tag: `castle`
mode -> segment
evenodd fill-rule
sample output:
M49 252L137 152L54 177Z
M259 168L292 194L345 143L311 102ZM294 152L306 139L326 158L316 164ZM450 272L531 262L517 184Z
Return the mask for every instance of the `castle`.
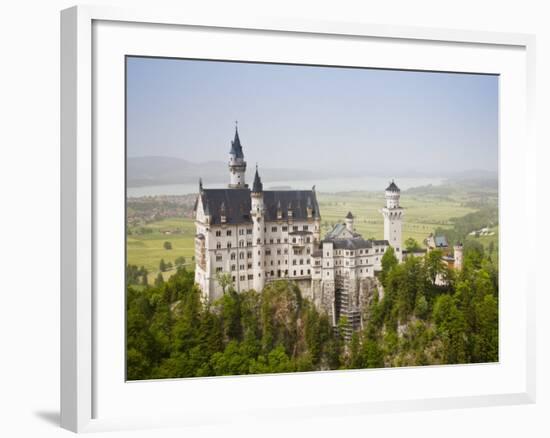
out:
M310 298L318 308L326 311L335 326L342 315L348 318L350 329L358 328L366 289L373 288L375 272L380 271L382 255L391 244L398 259L402 261L402 223L404 212L399 204L400 190L392 180L385 192L386 205L380 211L384 218L384 240L365 239L354 230L354 218L351 212L346 215L344 223L338 224L321 240L320 229L321 216L314 186L311 190L264 190L257 166L251 189L246 182L246 163L237 127L229 154L229 186L222 189L207 189L199 181L199 192L194 210L196 227L195 250L195 281L202 291L204 299L211 301L223 295L223 289L218 280L221 273L228 273L237 292L252 289L260 292L267 282L279 279L290 279L298 284L304 296Z

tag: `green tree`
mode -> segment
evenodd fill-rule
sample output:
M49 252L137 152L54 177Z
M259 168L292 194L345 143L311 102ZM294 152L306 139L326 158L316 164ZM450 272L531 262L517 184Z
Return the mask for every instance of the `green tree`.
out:
M412 252L420 250L421 248L420 244L414 239L414 238L410 237L409 238L405 240L405 249L410 252Z
M164 279L162 273L159 272L156 278L155 279L154 283L155 287L158 287L164 284Z
M166 263L163 258L162 260L161 258L159 265L159 270L162 272L166 271L167 269Z
M186 261L185 257L181 256L180 256L175 259L175 264L177 267L185 265Z
M233 283L232 278L230 274L226 272L217 272L215 276L215 278L218 283L222 289L224 296L229 286L230 287L231 287Z
M381 262L382 269L381 278L382 284L385 285L385 281L387 277L391 271L398 263L393 247L389 246L382 257Z
M170 250L172 249L172 245L171 242L167 241L166 240L163 244L164 249L166 250Z

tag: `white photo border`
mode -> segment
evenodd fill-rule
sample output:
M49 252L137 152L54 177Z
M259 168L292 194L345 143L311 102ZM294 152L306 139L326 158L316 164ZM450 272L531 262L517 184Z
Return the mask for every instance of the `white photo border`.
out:
M501 331L507 344L500 343L501 361L497 364L387 369L157 381L124 382L124 351L119 349L124 336L123 309L109 285L124 277L124 249L111 242L120 240L118 213L110 215L112 209L123 209L124 189L119 183L123 177L124 141L119 145L120 130L124 131L124 118L114 117L125 80L119 69L126 55L214 58L257 61L270 56L268 52L250 57L242 53L216 55L206 42L190 51L201 56L181 56L178 48L162 39L185 30L208 40L224 32L242 42L262 38L264 43L273 38L294 39L336 41L347 34L346 44L377 44L421 46L426 50L454 49L477 52L479 64L467 66L459 56L443 70L439 59L413 64L415 70L477 72L499 74L515 87L510 93L501 87L500 130L501 137L500 188L503 243L501 268L512 248L535 249L532 237L519 235L519 223L535 231L534 211L511 212L513 201L526 206L535 200L535 148L532 130L534 85L534 37L527 35L380 26L354 23L309 22L292 20L201 17L179 12L143 11L81 6L62 11L61 60L62 84L62 171L61 374L61 425L69 430L82 431L214 423L247 418L302 417L410 410L526 403L535 401L534 274L526 263L516 263L501 290L509 309L501 307ZM426 393L394 390L430 380L444 382L448 379L474 379L478 390L463 384L451 394L439 385ZM402 56L397 59L378 60L380 68L404 68ZM224 393L237 390L241 397L228 411ZM508 334L502 324L503 318L510 322L513 309L521 314ZM192 405L182 402L181 393L201 394ZM289 394L288 387L303 389L288 402L279 394ZM134 47L119 44L130 31ZM157 33L147 44L139 35ZM490 50L499 62L483 60ZM507 284L522 292L507 295ZM309 64L297 53L294 63ZM364 385L368 380L368 391L350 391ZM512 143L525 145L518 152L510 147ZM106 103L115 111L107 118ZM193 419L180 414L184 411L193 413ZM511 342L517 350L506 351ZM330 64L351 65L338 60ZM499 68L509 61L508 70ZM294 59L286 53L287 64Z

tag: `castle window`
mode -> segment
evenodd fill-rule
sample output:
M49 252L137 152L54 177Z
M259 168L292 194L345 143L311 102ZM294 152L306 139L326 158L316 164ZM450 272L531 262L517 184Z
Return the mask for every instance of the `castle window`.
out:
M236 278L235 276L232 276L232 281L235 282Z
M273 276L274 276L274 271L272 271L274 270L270 271L270 275Z
M281 249L277 249L277 255L281 255Z
M217 242L216 244L216 248L219 249L221 248L221 242Z
M303 225L303 229L304 231L308 231L308 225Z
M300 270L300 275L303 275L303 270Z
M236 258L236 253L231 253L231 260L235 260Z
M275 226L274 225L271 229L272 232L277 232L277 227Z
M244 281L245 279L245 275L241 275L240 277L240 281Z
M296 276L296 270L294 270L293 273L294 276Z
M284 232L288 231L288 227L287 226L283 226L282 229L283 233Z
M246 229L246 234L248 235L252 234L252 229L250 228L248 229Z
M266 249L265 251L265 255L271 255L271 250L270 249Z
M264 232L267 232L267 227L264 227Z
M239 242L239 247L244 247L244 242L245 241L241 240Z
M247 258L251 258L252 257L252 253L253 252L249 251L247 253Z
M294 259L293 258L292 264L295 265L297 264L297 261Z
M292 238L292 243L296 243L296 238Z
M239 254L239 258L242 259L244 259L244 254L245 256L244 252L242 252Z
M284 250L284 254L287 255L288 253L288 248L285 248Z
M326 274L327 278L329 276L329 272L327 272Z
M221 236L221 230L217 230L215 233L216 236L219 237Z
M293 226L293 231L298 231L298 228L300 227L296 226Z
M231 248L231 242L227 242L227 248Z
M239 265L239 269L242 270L244 270L244 265Z
M236 265L231 265L231 271L235 271L236 269Z
M302 265L303 265L303 259L300 259L299 264Z
M284 238L284 243L288 243L288 238Z
M281 260L278 260L278 265L282 264L281 263Z
M258 237L257 242L258 245L261 244L261 238L260 240Z
M279 237L277 240L278 245L279 244L281 243L281 239Z
M272 267L274 265L274 261L272 259L270 264L271 264Z
M248 263L247 265L247 269L252 269L252 263Z
M253 275L251 274L248 275L248 280L253 280Z
M273 244L274 242L274 240L272 239L270 239L270 244Z
M310 248L309 247L306 249L306 253L309 254L310 254Z
M310 275L310 269L308 269L307 272L308 275Z
M239 235L244 235L244 229L239 229Z
M231 230L227 230L226 233L227 236L231 236L232 232Z
M222 255L216 255L216 261L221 261L222 259Z
M285 270L285 276L288 276L288 270Z
M216 267L216 271L217 273L222 272L222 267Z
M247 241L246 245L247 247L251 247L252 245L252 241Z

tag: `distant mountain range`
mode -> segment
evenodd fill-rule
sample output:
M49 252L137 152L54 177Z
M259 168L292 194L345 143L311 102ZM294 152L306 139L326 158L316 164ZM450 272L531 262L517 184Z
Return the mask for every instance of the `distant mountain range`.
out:
M127 157L127 187L136 187L160 185L193 183L202 178L205 183L222 183L228 180L228 163L219 161L211 161L199 163L189 161L179 158L154 156L146 157ZM262 180L267 181L304 180L327 178L326 172L294 169L285 169L267 168L261 167ZM254 172L252 164L248 163L248 174L251 181Z
M152 156L127 158L127 187L137 187L197 183L200 177L207 184L216 184L226 182L228 177L228 162L216 161L210 161L197 163L174 157ZM349 169L345 171L339 170L328 171L324 169L316 170L268 168L261 167L261 176L264 181L274 181L321 180L336 177L351 177L364 175L364 170L354 172ZM428 177L443 178L451 180L488 180L497 178L497 171L474 170L455 172L450 171L444 174L431 172L414 171L391 173L391 177ZM381 176L390 178L387 173L381 170L369 169L369 176ZM252 181L254 169L252 164L248 162L248 180Z

